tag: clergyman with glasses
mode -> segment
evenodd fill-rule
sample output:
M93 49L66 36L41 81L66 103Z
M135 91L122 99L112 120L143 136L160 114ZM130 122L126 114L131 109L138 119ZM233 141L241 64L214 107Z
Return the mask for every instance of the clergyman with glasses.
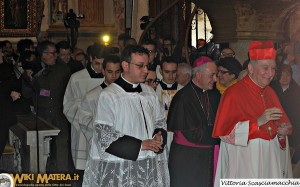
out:
M99 103L96 110L96 115L94 123L94 131L90 154L86 166L84 176L83 186L88 187L111 186L155 186L162 187L169 186L169 174L167 166L167 156L164 148L167 138L165 118L157 96L152 88L142 83L145 82L149 66L149 51L140 46L129 46L122 53L121 65L123 70L121 77L104 89L99 96Z

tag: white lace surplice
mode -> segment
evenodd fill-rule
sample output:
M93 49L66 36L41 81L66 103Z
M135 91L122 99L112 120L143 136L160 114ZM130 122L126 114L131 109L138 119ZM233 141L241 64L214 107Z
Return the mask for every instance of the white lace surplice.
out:
M105 152L105 150L112 142L125 135L128 135L142 140L151 139L155 128L162 128L166 129L166 125L162 109L159 104L158 98L152 89L142 84L143 93L128 93L116 84L112 84L103 91L100 95L94 127L95 127L90 154L85 170L83 185L87 187L110 186L114 187L118 186L122 187L131 186L154 186L152 187L160 186L164 187L169 185L169 177L166 153L157 154L150 151L140 151L137 161L133 161L120 158Z

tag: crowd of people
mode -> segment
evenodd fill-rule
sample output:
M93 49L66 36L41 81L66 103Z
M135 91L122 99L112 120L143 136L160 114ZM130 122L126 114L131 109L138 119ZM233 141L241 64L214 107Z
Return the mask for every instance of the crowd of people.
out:
M54 43L48 40L42 41L35 46L34 42L28 39L19 40L15 51L10 41L2 41L0 48L0 105L6 112L0 112L0 157L8 140L8 129L17 122L16 114L34 113L60 129L59 134L51 140L50 155L47 160L46 173L76 173L80 176L78 181L71 182L73 186L97 187L102 186L170 186L175 187L192 186L220 186L220 179L227 178L292 178L292 163L296 164L300 158L299 136L300 132L298 102L296 98L300 93L300 88L293 75L294 64L283 59L279 62L272 41L261 42L257 41L251 42L248 49L249 60L242 65L235 57L235 52L230 48L223 48L218 57L202 55L202 52L190 54L191 64L185 61L183 55L179 55L171 39L166 39L166 45L149 39L142 41L140 45L132 38L119 35L119 46L105 46L95 43L84 50L79 48L71 49L69 43L65 41Z

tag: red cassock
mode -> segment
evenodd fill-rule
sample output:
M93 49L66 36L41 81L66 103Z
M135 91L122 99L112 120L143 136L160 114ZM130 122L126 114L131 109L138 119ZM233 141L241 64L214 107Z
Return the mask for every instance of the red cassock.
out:
M225 93L222 96L218 109L216 119L212 136L217 137L229 136L229 138L234 145L234 129L239 122L249 121L249 132L248 141L252 139L261 138L261 139L270 140L275 138L277 134L278 126L282 123L286 123L290 121L284 111L276 94L271 87L267 86L265 88L261 88L251 80L249 76L246 77L234 85L227 89ZM263 114L266 109L275 107L280 108L283 113L281 120L271 121L259 127L257 123L257 118ZM286 145L285 138L279 139L282 148L285 148Z

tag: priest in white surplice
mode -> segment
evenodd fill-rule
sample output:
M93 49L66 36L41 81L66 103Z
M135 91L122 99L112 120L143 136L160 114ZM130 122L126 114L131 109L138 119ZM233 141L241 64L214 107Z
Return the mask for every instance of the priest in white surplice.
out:
M104 58L103 63L103 74L105 78L102 84L93 89L86 94L82 100L78 108L75 118L79 125L81 130L80 136L77 137L78 146L77 149L78 154L77 157L77 166L81 166L84 170L91 143L91 140L93 132L93 122L96 115L96 111L100 92L120 77L121 72L121 68L120 57L115 55L109 55Z
M71 148L74 165L77 170L84 170L85 167L86 157L81 155L86 155L85 149L80 148L80 143L82 147L86 147L87 143L81 131L78 123L78 119L74 117L76 117L77 109L86 93L91 90L100 85L104 80L102 63L103 65L103 59L101 49L97 46L93 46L90 55L90 62L85 69L79 71L73 74L72 75L69 81L65 92L63 104L63 111L66 117L71 124Z
M215 187L220 186L220 179L225 178L292 178L291 164L287 139L287 135L291 135L292 127L282 107L276 94L269 85L275 74L276 65L275 62L276 52L271 41L262 42L256 41L250 42L249 51L250 61L248 67L249 75L227 89L224 93L220 102L218 109L213 132L213 137L221 137L221 142L215 182Z
M147 187L154 186L162 187L169 186L169 176L166 155L163 148L166 143L166 125L163 110L160 106L158 99L153 89L146 85L140 82L144 82L148 72L149 56L149 52L145 49L139 46L131 46L127 48L122 56L122 63L123 73L120 78L106 88L100 93L99 100L94 126L94 131L90 153L85 170L84 177L83 186L89 187L110 186L118 187L135 186L143 186Z

